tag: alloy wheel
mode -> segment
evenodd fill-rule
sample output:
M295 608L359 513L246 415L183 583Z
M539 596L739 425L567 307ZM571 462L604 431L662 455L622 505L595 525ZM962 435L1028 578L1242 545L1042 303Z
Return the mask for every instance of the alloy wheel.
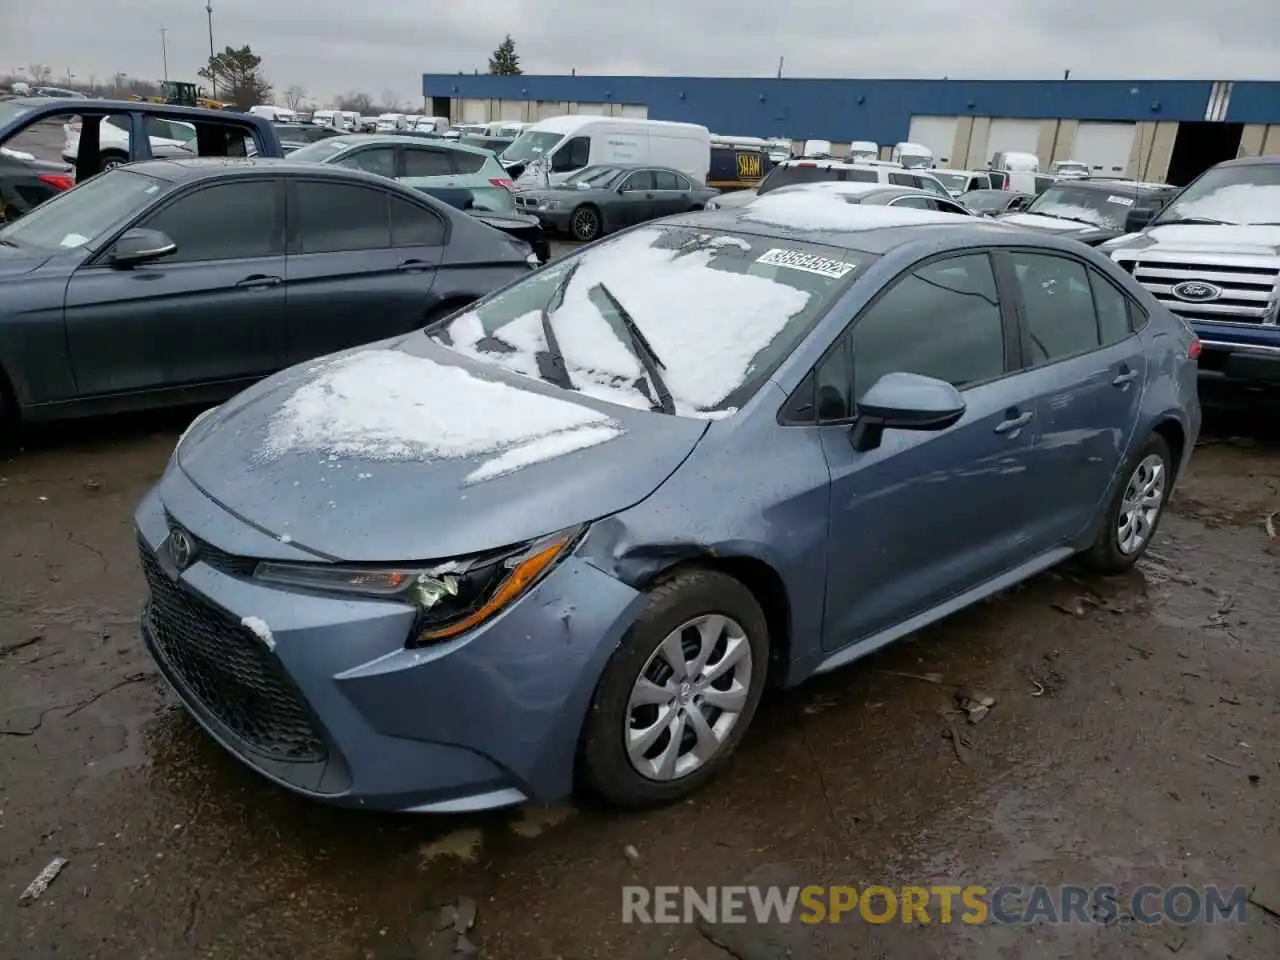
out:
M716 613L693 618L668 634L647 660L631 690L623 733L628 757L635 770L647 779L666 782L683 778L706 764L719 753L746 706L753 681L752 649L742 626L733 619Z
M1131 555L1140 551L1148 542L1164 501L1166 490L1167 469L1164 459L1156 454L1149 454L1137 466L1128 481L1118 514L1116 534L1118 547L1123 554Z
M598 229L598 216L590 209L584 208L575 212L573 216L573 234L580 240L589 240L593 238Z

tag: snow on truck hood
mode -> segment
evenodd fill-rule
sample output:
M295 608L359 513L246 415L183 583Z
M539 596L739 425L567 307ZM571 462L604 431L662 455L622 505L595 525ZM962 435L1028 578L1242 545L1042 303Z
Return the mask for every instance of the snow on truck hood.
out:
M1245 224L1233 225L1210 225L1173 224L1152 227L1144 232L1121 237L1106 246L1106 252L1123 251L1137 253L1162 251L1215 253L1272 256L1280 256L1280 226L1270 226Z
M466 361L419 333L289 369L246 391L195 426L176 451L178 467L206 495L247 522L298 547L345 560L392 562L453 557L507 545L623 510L648 496L685 458L707 428L706 422L605 405Z
M1082 223L1057 217L1047 216L1030 213L1014 213L1001 216L997 218L999 222L1029 229L1061 233L1084 233L1107 229L1098 225Z

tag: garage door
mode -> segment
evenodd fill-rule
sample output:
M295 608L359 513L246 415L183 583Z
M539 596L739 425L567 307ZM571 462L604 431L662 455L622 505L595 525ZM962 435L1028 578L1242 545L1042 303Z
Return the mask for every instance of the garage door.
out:
M469 98L461 101L461 122L487 122L489 100Z
M989 161L996 152L1018 152L1037 155L1040 127L1040 120L993 119L991 123L985 159Z
M1080 122L1071 158L1089 165L1092 175L1100 177L1123 176L1128 167L1136 132L1136 125L1122 123Z
M614 116L618 116L637 119L647 119L648 115L648 109L647 105L641 104L621 104L615 109Z
M955 139L957 123L957 117L927 116L914 116L911 121L908 142L920 144L929 148L939 166L945 167L950 165Z

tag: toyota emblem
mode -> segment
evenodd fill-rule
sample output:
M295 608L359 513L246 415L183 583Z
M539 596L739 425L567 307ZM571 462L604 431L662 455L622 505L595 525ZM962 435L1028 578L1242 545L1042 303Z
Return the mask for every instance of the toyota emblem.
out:
M1172 286L1172 294L1180 300L1192 303L1204 303L1218 300L1223 294L1222 288L1211 283L1200 281L1187 281Z
M169 538L169 551L179 570L185 570L193 561L195 554L195 545L190 536L180 529L173 529Z

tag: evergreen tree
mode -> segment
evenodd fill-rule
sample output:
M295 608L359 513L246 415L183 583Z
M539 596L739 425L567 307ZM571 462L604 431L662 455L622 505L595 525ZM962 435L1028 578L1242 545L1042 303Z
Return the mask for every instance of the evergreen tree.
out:
M519 62L519 56L516 52L514 42L510 34L507 34L504 39L494 51L489 61L489 73L493 75L518 75L522 73Z

